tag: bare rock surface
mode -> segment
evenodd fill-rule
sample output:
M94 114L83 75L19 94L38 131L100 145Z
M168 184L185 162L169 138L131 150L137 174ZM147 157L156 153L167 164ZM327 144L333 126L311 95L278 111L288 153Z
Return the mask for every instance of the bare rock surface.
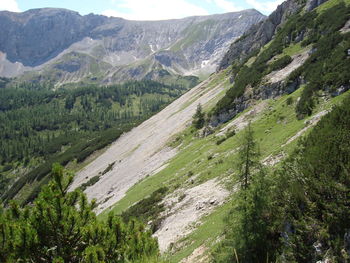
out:
M277 83L285 79L296 69L303 65L306 60L308 59L309 55L309 50L307 50L300 54L295 55L291 58L293 59L291 63L282 69L277 71L274 71L267 75L266 74L265 80L266 80L270 83Z
M219 94L224 88L223 84L226 80L214 87L206 86L212 80L210 78L200 84L175 101L160 112L127 133L123 135L109 147L106 151L77 174L72 185L72 189L74 189L94 176L101 175L110 164L114 163L113 168L102 176L97 183L87 188L85 192L90 200L96 198L99 205L96 212L98 213L112 205L122 198L128 189L140 180L154 173L176 154L177 150L166 146L170 138L184 129L191 120L198 104L204 105Z
M114 83L127 80L152 79L163 70L173 73L184 75L196 75L212 73L233 41L240 36L253 25L263 20L265 16L253 9L216 15L187 17L182 19L177 19L157 21L135 21L112 17L91 14L83 16L76 12L64 9L50 8L41 8L19 13L0 11L0 51L6 54L7 61L3 62L0 58L0 76L20 76L24 71L17 70L16 64L20 63L36 75L24 74L25 77L33 81L55 80L55 82L66 83L77 82L99 76L98 83ZM79 53L80 58L72 67L71 54ZM39 70L44 65L49 70Z
M249 110L233 120L219 131L216 136L221 136L225 135L226 132L233 128L237 131L244 129L249 123L249 122L253 122L259 115L263 110L265 110L268 103L267 101L261 101L261 102L255 105Z
M340 29L340 32L344 34L345 34L349 32L350 32L350 18L343 27L343 28Z
M178 197L181 191L176 191L165 198L164 202L166 209L162 214L165 218L161 226L154 236L158 238L159 247L162 252L166 251L170 245L175 243L193 231L203 216L209 214L216 207L223 204L226 199L229 195L229 191L224 188L217 179L212 179L204 183L183 191L182 195L184 196L180 202Z

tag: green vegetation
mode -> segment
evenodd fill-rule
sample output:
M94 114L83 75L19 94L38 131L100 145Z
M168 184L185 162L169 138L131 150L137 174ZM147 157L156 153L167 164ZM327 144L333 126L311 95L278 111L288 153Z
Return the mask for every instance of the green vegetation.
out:
M10 81L10 80L6 78L0 77L0 89L7 87L6 86Z
M115 163L115 162L111 163L110 163L102 173L103 176L105 174L112 170Z
M292 62L292 58L288 55L286 55L278 59L272 63L271 62L270 68L272 71L279 70L283 68Z
M243 142L239 152L238 160L239 178L240 184L243 189L247 189L250 184L251 178L254 173L256 169L262 169L259 161L260 153L257 146L253 136L253 132L250 123L249 123L243 134L242 142Z
M247 59L232 66L235 83L210 114L216 114L235 107L235 100L244 94L247 87L256 88L266 74L284 67L292 61L291 56L310 49L310 57L303 66L291 74L288 85L297 83L299 89L280 98L258 101L260 110L257 114L246 111L239 114L246 121L251 121L246 130L229 130L224 136L216 137L226 125L223 124L210 135L203 138L196 136L205 123L205 115L214 105L215 99L206 105L198 106L192 126L176 136L170 146L179 148L179 152L160 172L141 181L128 190L126 194L110 211L121 218L109 215L104 211L97 221L91 210L93 206L84 201L77 202L86 198L80 191L96 183L100 179L100 174L93 177L77 191L61 196L59 190L70 181L66 178L62 184L57 178L62 178L62 170L56 169L53 174L55 181L45 187L33 206L19 209L17 205L10 203L10 208L0 215L0 248L9 262L27 257L36 262L61 262L69 254L86 262L159 262L156 243L150 235L159 228L164 197L177 189L185 190L213 178L221 179L232 192L230 200L201 219L201 224L191 233L176 243L168 254L170 262L178 262L199 247L204 248L214 262L314 262L318 261L349 262L349 254L343 240L350 228L349 178L350 164L350 145L349 130L350 124L349 91L335 98L328 94L339 95L338 88L349 84L348 61L346 52L350 47L349 34L341 34L337 31L349 17L349 8L342 2L331 0L312 12L295 14L278 32L275 38L260 51L249 55ZM140 121L186 90L179 88L174 95L169 86L161 85L153 92L145 92L137 89L127 95L124 103L109 95L102 103L107 110L115 113L118 117L109 128L100 128L111 120L90 119L100 127L82 126L74 117L67 132L58 121L58 129L47 128L35 130L35 134L44 140L50 133L61 147L54 148L42 148L53 158L46 160L43 154L27 161L34 167L44 160L46 169L39 167L19 180L4 197L10 199L18 193L15 187L20 186L23 190L37 185L36 191L50 179L46 175L52 161L57 160L61 163L74 159L81 161L95 149L95 145L105 145L129 127L127 123ZM93 115L100 110L100 103L93 94L73 96L74 90L54 91L41 87L38 98L49 104L56 100L58 114L61 106L71 113L80 111ZM51 237L63 236L67 229L79 229L85 245L73 250L62 250L62 241L58 247L51 241ZM0 167L0 190L5 190L11 179L10 172L25 162L26 154L21 157L3 161ZM37 98L27 95L28 99L19 100L20 106L2 110L0 114L21 109L32 110ZM46 230L51 218L50 210L59 227L55 231L49 230L44 235L48 237L49 247L40 241L43 237L37 230L38 225ZM313 129L309 122L316 120L312 115L333 109ZM221 73L213 77L208 88L224 82L225 74ZM268 168L260 163L278 156L277 164ZM82 206L88 210L88 224L79 223L83 217ZM35 255L44 255L48 261L36 261ZM114 167L111 162L101 174L109 172ZM79 212L62 213L56 212L58 208ZM300 141L294 138L301 130L304 135ZM149 109L149 105L158 105L156 110ZM105 131L112 135L107 139L103 135ZM38 214L44 218L43 222L38 222ZM150 225L150 231L145 230L145 223ZM119 131L116 136L115 127L121 127ZM117 246L116 250L108 250L112 246ZM51 202L51 196L59 199ZM151 103L144 103L147 97ZM179 195L180 201L186 195Z
M100 180L100 176L96 175L98 176L95 176L91 178L86 182L82 184L81 183L80 189L83 191L88 187L93 185L99 181Z
M169 189L168 193L172 193L175 189L192 187L213 178L232 178L228 184L229 189L238 181L237 173L238 151L242 141L243 133L237 129L234 136L229 136L222 144L217 145L217 132L204 138L197 137L194 128L190 127L173 139L176 146L180 145L179 152L162 171L141 181L128 190L124 198L117 202L111 209L102 213L99 217L105 221L108 211L120 214L134 204L149 196L158 189L165 186ZM295 111L295 104L303 89L302 88L289 95L285 95L277 100L267 100L265 108L251 124L256 142L258 142L262 160L271 155L275 156L282 152L289 155L297 145L297 140L284 145L289 139L306 126L304 122L296 118ZM230 202L218 208L210 215L201 219L202 224L176 245L181 247L168 257L171 262L177 262L191 254L193 250L203 245L208 248L213 246L224 230L224 219L233 204ZM346 93L328 101L321 101L315 109L315 113L331 109L333 105L341 103ZM197 176L192 185L188 180L190 176ZM207 105L204 105L203 110L207 110ZM209 154L213 158L208 160ZM233 131L229 130L226 136Z
M221 99L213 110L213 114L217 114L236 108L236 99L240 98L244 93L247 87L256 88L261 84L262 78L273 70L277 70L283 68L291 62L291 55L301 51L303 47L313 45L313 53L303 66L300 67L291 74L289 78L288 85L300 85L299 79L301 78L307 81L307 85L299 102L296 109L299 119L311 114L312 110L315 106L315 96L319 90L321 90L332 93L342 85L348 85L349 76L347 55L347 51L350 47L349 34L340 34L338 31L345 23L349 18L349 10L350 6L343 1L330 5L319 13L319 9L311 12L300 12L289 18L285 25L279 29L274 39L259 53L256 51L248 55L246 59L242 61L234 61L232 73L235 80L234 86L228 90L226 95ZM278 59L267 67L266 64L274 57ZM254 62L249 59L255 57ZM250 61L249 65L246 61Z
M272 249L265 240L269 238L269 224L268 217L269 209L267 195L269 191L269 186L265 177L267 173L260 163L258 146L254 138L253 132L250 123L244 131L242 143L237 165L239 172L239 181L242 189L236 193L232 202L232 209L225 219L227 225L224 240L220 242L213 254L213 262L269 262L268 252Z
M195 114L194 114L192 123L193 125L196 129L202 129L205 123L205 115L202 111L202 107L201 104L198 104L197 107Z
M129 130L156 112L186 91L188 89L181 86L163 84L151 81L144 81L104 87L92 86L73 89L64 89L52 90L50 86L42 86L34 84L23 84L13 87L2 88L0 95L0 163L4 166L11 165L15 170L25 166L25 175L20 177L9 190L4 193L9 182L16 179L9 170L2 174L1 185L0 193L5 200L12 200L26 184L39 183L33 190L22 196L22 201L31 201L38 193L42 184L47 183L46 175L50 172L53 163L58 162L64 166L74 160L82 162L95 151L103 148L115 140L124 132Z
M224 240L219 244L214 253L214 262L257 262L266 261L279 262L283 260L290 262L309 262L327 258L334 262L346 262L349 257L344 239L350 226L350 207L348 194L350 190L349 172L350 168L350 143L349 139L350 115L350 110L348 106L350 102L350 96L348 95L341 106L335 107L332 112L325 116L284 162L280 167L273 172L266 174L263 169L257 170L247 188L235 194L232 210L226 219L227 225ZM315 246L319 247L319 252L315 251ZM237 257L231 252L236 251Z
M143 199L129 208L121 214L121 216L125 222L128 222L134 218L141 221L142 223L146 224L151 221L150 226L153 234L159 228L162 218L159 218L160 213L164 210L164 206L161 202L169 189L166 187L162 187L155 191L148 197Z
M63 171L62 167L55 165L52 172L53 179L48 185L44 187L33 205L21 208L13 201L7 209L0 207L0 261L9 263L16 262L73 262L82 262L86 263L99 262L152 262L157 262L158 254L158 247L156 239L152 238L150 233L143 225L132 219L127 225L118 217L109 215L107 222L98 222L94 213L95 202L88 203L86 196L81 191L77 190L71 192L67 190L73 179L72 175Z

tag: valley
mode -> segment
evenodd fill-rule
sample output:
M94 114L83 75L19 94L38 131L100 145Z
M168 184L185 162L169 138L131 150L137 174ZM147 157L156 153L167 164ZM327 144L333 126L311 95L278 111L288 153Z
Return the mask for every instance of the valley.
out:
M30 62L24 51L20 59L0 45L0 49L9 59L1 60L0 99L0 161L0 192L4 208L0 206L0 245L6 260L35 258L30 249L39 251L50 260L73 262L72 258L86 262L178 262L182 263L271 262L348 262L350 255L349 211L350 167L350 86L349 63L350 37L348 29L350 17L350 0L307 1L287 0L266 18L254 9L235 13L161 21L141 22L92 15L82 16L66 10L42 9L21 14L0 13L0 19L10 19L20 26L23 21L58 14L83 25L73 42L43 53ZM76 251L58 252L57 233L62 236L62 242L77 242ZM17 59L29 72L22 70L6 75ZM39 214L43 216L44 232L36 219ZM40 250L45 242L50 242L52 248ZM12 231L17 238L12 244L10 238Z

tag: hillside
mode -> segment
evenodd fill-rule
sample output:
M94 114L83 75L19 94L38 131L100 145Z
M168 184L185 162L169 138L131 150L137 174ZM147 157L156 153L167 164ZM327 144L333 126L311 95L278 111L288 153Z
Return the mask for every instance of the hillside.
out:
M26 84L1 88L0 101L0 139L0 169L0 196L6 200L17 199L25 202L33 198L42 184L46 183L53 163L57 162L63 165L69 164L79 167L94 152L104 148L124 133L159 111L189 89L181 85L167 85L151 81L143 81L141 82L128 82L122 85L104 86L96 86L92 85L73 89L63 89L53 90L52 86L41 86L34 84Z
M350 258L349 192L350 150L350 79L349 70L350 30L350 0L286 0L266 19L246 29L244 34L231 44L214 74L191 89L183 85L172 85L150 81L132 82L114 86L71 89L42 89L38 94L58 109L73 107L72 123L59 122L60 128L78 128L79 133L69 143L89 135L101 135L97 140L105 138L101 131L109 121L107 112L123 117L114 123L118 127L125 121L124 133L119 132L97 151L93 147L99 144L89 138L88 152L78 150L66 156L78 159L81 153L85 159L78 163L67 160L64 165L75 172L75 176L69 175L63 191L58 174L64 171L56 166L51 174L54 179L34 203L21 210L11 203L7 217L16 219L7 224L12 227L30 217L28 227L18 227L17 240L37 226L36 211L52 199L51 191L72 197L69 202L78 200L74 196L84 199L83 203L70 208L75 217L70 218L68 213L53 213L54 221L63 217L67 222L62 229L66 230L85 213L75 213L75 209L87 209L91 224L84 239L93 244L90 255L97 262L113 262L108 253L111 244L130 256L141 257L148 248L152 250L150 262L221 262L302 262L348 262ZM35 171L29 178L16 181L5 197L9 201L17 194L16 199L30 201L49 178L40 181ZM16 110L36 109L27 93L20 86L15 89L24 96L19 106L11 100L12 89L2 104L14 111L10 121L17 117ZM62 210L60 200L49 203L50 209ZM110 229L115 229L117 242L106 237ZM118 231L129 229L119 237L128 238L118 243ZM50 224L50 216L45 215L44 223ZM53 249L43 250L49 254L57 249L52 245ZM83 119L79 119L82 111L88 112ZM66 146L56 153L66 153ZM106 239L97 242L99 234ZM31 244L36 244L36 238L30 238ZM18 154L21 147L13 147ZM82 256L88 252L77 250ZM117 228L113 228L113 222L117 222ZM159 240L156 247L153 238ZM0 166L7 176L8 171ZM12 133L6 132L5 139Z
M85 181L84 177L91 177L115 161L114 168L106 173L99 182L86 189L87 196L98 198L101 211L118 201L111 209L117 213L137 214L146 222L152 222L154 230L163 251L167 251L170 260L176 262L188 257L184 262L208 262L209 253L224 231L225 225L224 220L232 205L229 201L232 195L232 189L237 189L237 171L238 154L244 133L244 129L250 122L262 156L258 159L269 169L275 170L296 149L300 137L308 135L322 118L335 106L348 96L349 80L346 69L349 64L347 58L348 34L344 26L349 18L346 3L330 1L313 10L301 5L299 11L290 15L280 26L271 41L262 47L260 51L251 53L244 59L216 74L191 92L200 88L209 89L216 87L218 94L213 101L204 104L207 92L199 92L203 98L189 99L186 95L164 110L163 115L155 116L153 120L171 120L172 133L166 134L157 128L150 133L142 135L151 140L136 143L136 148L125 158L112 148L80 173L75 181L77 185ZM307 77L312 68L316 69L315 63L335 63L335 76L327 81L321 78L319 88L313 91L312 99L313 103L308 112L299 112L303 99L315 79ZM210 126L198 131L189 125L198 103L203 104ZM327 43L329 34L334 34L336 41L331 52L321 49L331 47L322 43ZM141 208L145 203L157 208L153 213L142 216L145 210ZM150 165L143 164L147 169L138 168L136 156L142 156ZM125 136L128 138L137 137L143 130L141 126ZM295 82L290 80L305 72L304 81ZM149 151L154 144L148 135L163 139ZM124 147L126 141L120 140L115 143L115 149ZM281 47L278 43L287 36L294 36ZM157 152L162 157L160 162L154 163L152 157L157 156ZM295 29L305 32L302 39ZM117 184L121 179L131 185ZM259 68L260 63L267 63L268 67ZM316 29L308 28L314 23L318 25ZM107 198L97 193L108 192ZM249 74L249 70L255 73L256 79ZM101 214L101 219L105 217L108 210ZM324 86L332 84L334 88L330 89ZM130 172L130 180L124 176ZM186 119L179 117L186 113ZM338 19L333 19L336 12ZM292 5L292 1L288 1L288 5ZM148 124L153 127L150 119ZM229 83L234 79L234 84Z
M26 72L22 79L38 82L51 82L57 86L69 83L118 83L122 81L147 79L169 81L170 76L187 75L206 76L214 71L232 41L240 36L252 25L264 19L264 16L255 10L247 10L239 12L216 15L184 18L184 19L160 21L130 21L119 18L110 18L91 14L82 16L75 12L63 9L35 9L20 13L0 12L0 28L2 32L0 39L0 76L9 77L21 76Z

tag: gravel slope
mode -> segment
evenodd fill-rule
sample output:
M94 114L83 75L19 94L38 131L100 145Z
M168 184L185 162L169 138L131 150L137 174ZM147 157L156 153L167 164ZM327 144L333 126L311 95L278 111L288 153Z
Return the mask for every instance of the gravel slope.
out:
M99 213L112 205L122 198L130 187L148 175L152 175L157 170L176 154L176 150L165 146L170 138L185 128L190 122L199 102L203 105L218 95L224 88L224 81L214 87L207 86L211 82L211 77L194 88L172 103L160 112L122 136L109 147L104 153L83 169L77 174L71 187L73 189L86 182L92 177L102 173L109 165L115 162L113 169L103 175L97 183L87 188L85 191L90 200L96 198L99 205L95 211Z
M196 224L200 224L199 220L204 216L207 215L215 209L215 207L222 205L230 194L229 191L224 188L217 179L212 179L202 184L186 190L183 193L184 197L180 202L178 199L178 191L165 198L165 205L166 209L163 213L165 219L161 226L154 235L158 240L160 251L164 252L168 249L170 245L175 243L190 233L196 228Z

